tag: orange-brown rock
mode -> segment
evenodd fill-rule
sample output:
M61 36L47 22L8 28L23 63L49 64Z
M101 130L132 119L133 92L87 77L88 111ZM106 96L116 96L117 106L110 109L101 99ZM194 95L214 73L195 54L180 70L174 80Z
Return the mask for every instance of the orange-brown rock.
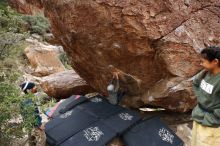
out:
M123 102L123 104L134 107L138 107L145 104L150 104L160 106L175 111L185 112L192 108L195 104L195 99L192 93L191 87L191 83L187 80L193 76L200 70L198 53L206 46L213 45L220 45L220 14L219 10L220 4L219 0L142 0L67 0L45 0L43 3L46 15L50 20L54 37L60 41L71 60L73 67L80 76L89 84L101 93L106 93L106 86L110 81L114 72L120 72L120 83L128 93ZM110 66L115 68L113 72L109 67Z
M40 85L44 92L47 93L48 96L58 99L64 99L69 97L72 95L84 95L88 93L90 93L94 91L79 75L72 70L69 70L65 71L53 74L49 76L43 77L40 82Z
M171 110L183 112L192 108L195 104L195 99L191 89L191 83L187 80L196 74L201 68L199 65L199 57L198 53L206 46L215 45L220 45L220 14L219 10L220 4L220 0L128 0L42 0L45 14L50 20L53 33L55 37L64 47L71 60L74 70L89 84L99 92L106 94L106 87L112 77L113 72L118 72L120 77L120 84L128 93L123 102L126 106L138 107L145 104L150 104L164 107ZM151 100L152 98L157 100Z

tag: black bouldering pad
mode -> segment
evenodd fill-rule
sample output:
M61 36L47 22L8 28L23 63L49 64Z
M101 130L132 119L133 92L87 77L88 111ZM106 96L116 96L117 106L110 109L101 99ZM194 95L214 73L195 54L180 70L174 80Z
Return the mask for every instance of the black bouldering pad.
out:
M139 121L141 120L141 118L138 112L127 109L124 109L124 110L104 120L104 123L112 129L119 135L123 134L124 132Z
M140 116L138 112L121 107L117 105L112 105L105 99L99 96L97 96L76 105L65 106L68 110L63 114L58 115L53 119L47 123L45 129L47 137L47 141L49 145L54 146L58 145L65 146L103 146L110 142L114 137L118 136L122 136L127 146L145 146L147 142L148 146L182 146L183 142L158 118L154 118L142 121Z
M45 126L45 132L47 137L47 141L51 146L57 145L63 142L73 135L79 132L86 127L91 124L98 120L97 119L97 118L79 109L73 108L75 109L73 109L69 111L64 114L62 114L54 119L48 122Z
M109 128L102 120L98 122L93 124L88 127L84 129L80 132L73 136L59 146L103 146L111 140L116 136L116 133L110 128Z
M91 98L89 102L86 102L84 103L79 106L76 107L79 108L89 113L90 114L91 114L100 119L104 119L119 112L123 110L125 108L122 108L122 107L110 104L106 99L98 97L93 97L95 98Z
M55 118L56 116L60 116L59 115L64 113L72 109L78 105L82 103L87 101L89 99L83 96L77 95L73 95L71 96L70 97L59 102L49 111L46 112L46 115L51 118Z
M155 117L141 122L126 132L123 136L124 141L126 146L170 146L183 146L183 142L172 130L157 117Z

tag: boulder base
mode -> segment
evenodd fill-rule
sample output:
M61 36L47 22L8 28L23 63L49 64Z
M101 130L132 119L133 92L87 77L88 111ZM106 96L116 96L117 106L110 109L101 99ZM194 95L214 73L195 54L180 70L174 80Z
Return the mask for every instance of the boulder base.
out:
M40 85L44 92L47 93L48 96L53 97L57 99L64 99L69 97L72 95L82 95L93 92L94 90L77 74L72 70L69 70L57 73L56 73L46 77L43 77L40 82L41 82Z

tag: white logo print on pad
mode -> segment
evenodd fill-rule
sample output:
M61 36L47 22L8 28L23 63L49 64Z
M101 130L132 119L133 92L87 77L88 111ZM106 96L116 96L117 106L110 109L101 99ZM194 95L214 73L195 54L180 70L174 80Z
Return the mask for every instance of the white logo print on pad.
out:
M214 86L208 83L203 79L201 82L200 87L202 89L209 94L213 94L212 93Z

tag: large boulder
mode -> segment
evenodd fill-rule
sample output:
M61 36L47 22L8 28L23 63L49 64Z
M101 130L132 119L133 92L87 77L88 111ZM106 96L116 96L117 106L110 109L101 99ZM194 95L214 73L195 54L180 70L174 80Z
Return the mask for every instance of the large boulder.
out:
M63 71L65 71L65 68L61 61L60 62L59 55L61 54L61 50L60 47L42 43L37 41L38 40L27 39L27 40L29 43L28 47L25 48L25 53L29 61L32 68L32 74L39 77L46 76L55 73Z
M192 92L190 78L196 74L201 68L199 65L199 57L198 53L206 46L215 45L220 45L220 13L219 8L220 4L220 0L128 0L42 0L41 3L44 8L44 13L50 20L53 34L58 42L63 45L65 50L70 58L74 70L89 84L99 92L106 94L106 87L112 78L112 74L119 73L120 85L127 91L127 95L124 99L123 104L134 107L139 107L145 104L149 104L164 107L170 110L184 112L190 110L195 105L196 101ZM18 2L22 0L14 0L14 3Z
M101 93L106 94L106 86L111 81L113 73L117 72L120 77L120 85L124 87L128 94L124 99L123 104L134 107L139 107L145 104L150 104L163 107L170 110L184 112L190 110L196 104L195 99L191 89L191 83L188 79L195 75L201 68L199 65L199 57L198 53L206 46L215 45L220 45L220 13L219 8L220 4L220 0L128 0L44 0L43 5L45 9L45 14L50 20L54 37L63 45L65 50L70 58L74 70L94 88Z
M12 6L14 8L16 8L18 12L25 14L31 14L29 15L33 14L35 15L36 14L43 14L43 8L42 1L40 0L8 0L8 1L11 7Z
M57 73L41 78L40 83L40 85L44 92L51 97L58 99L64 99L69 97L72 95L82 95L93 92L95 91L77 74L72 70L68 70L66 71L65 71Z

